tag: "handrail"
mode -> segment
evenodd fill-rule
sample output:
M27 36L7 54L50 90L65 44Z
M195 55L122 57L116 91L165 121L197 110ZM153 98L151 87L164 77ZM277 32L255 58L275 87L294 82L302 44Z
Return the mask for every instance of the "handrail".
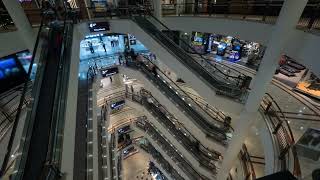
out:
M147 141L147 145L145 144L140 144L140 148L144 150L152 156L154 160L155 160L170 174L173 179L180 180L184 180L180 174L180 173L175 170L171 165L156 148L154 148L152 144L146 139ZM170 167L167 167L168 166Z
M210 114L197 103L196 103L192 97L190 97L189 93L184 90L169 77L157 66L146 56L143 56L146 60L154 66L158 71L159 72L166 77L167 81L168 80L173 84L174 84L176 88L178 88L177 90L184 93L183 97L184 96L187 97L189 99L197 106L202 110L202 112L206 114L214 120L220 123L224 121L220 121L217 117L214 117ZM220 111L219 112L215 110L214 110L217 114L220 113L221 113L226 117L224 113Z
M280 150L279 155L279 159L282 163L281 165L282 170L286 170L288 169L288 165L290 162L290 155L289 157L290 149L293 156L293 174L298 177L301 177L301 171L299 163L298 155L296 149L294 145L295 143L293 134L291 129L290 126L285 118L286 117L282 111L280 107L270 94L266 93L266 95L263 99L262 103L266 103L266 107L265 107L261 104L260 106L268 117L266 120L270 120L272 125L271 134L272 134L277 137L275 138L278 144ZM276 112L280 112L281 116ZM286 126L283 125L283 121L284 122ZM289 131L289 135L288 133L287 131ZM287 158L287 163L286 161Z
M243 144L241 149L239 155L240 160L243 162L243 166L245 173L245 180L255 180L256 178L255 169L254 171L253 163L251 159L250 155L245 144Z
M2 172L4 172L8 164L9 159L11 150L12 150L13 143L15 136L18 124L19 124L20 117L22 109L23 103L27 90L29 81L25 81L23 88L22 94L21 95L17 113L16 114L14 123L12 129L8 145L6 151L5 157L0 171L0 177L2 177ZM44 21L42 17L40 28L39 28L36 40L31 59L29 69L28 67L27 77L30 77L32 70L32 64L33 64L35 60L35 56L37 52L40 39L40 34L41 34L44 23Z
M215 68L212 64L209 63L207 59L202 59L203 64L205 61L206 65L202 65L174 43L171 39L164 35L162 33L157 27L144 17L140 16L132 16L133 20L148 33L151 34L153 38L157 41L172 54L174 53L174 56L179 56L178 60L182 63L186 63L187 67L195 73L199 74L203 78L210 83L210 87L217 90L217 94L220 94L231 97L236 100L244 101L245 96L247 92L247 87L242 86L247 84L248 78L244 77L245 76L240 76L236 78L228 78L225 74L219 72L223 72L219 68ZM215 77L213 74L215 72L221 74ZM162 42L167 40L167 43ZM171 49L175 46L176 48ZM171 48L168 46L172 46ZM188 61L187 63L184 61ZM241 86L241 88L238 87Z
M187 109L184 110L190 110L195 112L189 112L192 114L188 114L194 117L190 120L194 120L196 124L205 130L208 135L212 135L213 138L224 145L226 145L225 139L226 140L227 140L226 133L228 130L224 124L220 125L223 127L220 127L214 124L211 123L213 122L207 121L210 119L210 115L205 112L204 115L208 115L207 120L195 109L192 106L198 107L198 111L199 110L205 111L190 97L187 99L191 98L191 101L187 103L185 99L175 91L171 92L173 96L178 97L180 100L176 103L179 103ZM164 84L169 87L164 89L170 91L175 88L170 85L168 86L165 80L161 80L160 82L164 82ZM222 123L214 118L215 122L216 122L220 124ZM148 72L148 69L143 69L147 72ZM144 65L147 66L144 68L148 68L148 65ZM160 78L160 75L156 77ZM191 105L192 101L194 105Z
M158 135L158 139L162 139L162 142L159 142L160 143L163 145L163 144L167 143L167 147L171 148L174 150L172 151L168 151L168 153L172 153L175 154L177 159L180 159L180 162L185 162L188 167L191 168L192 171L195 171L191 174L191 173L187 168L186 170L183 166L183 169L185 172L193 176L193 174L194 172L196 176L201 179L207 179L197 171L194 168L190 163L189 161L188 161L180 155L179 151L175 148L177 147L171 146L171 145L170 141L163 136L149 121L145 121L145 122L147 126L145 131L148 133L156 134ZM178 165L178 166L182 164L180 163L176 164ZM157 142L158 144L158 141L156 141Z
M234 76L226 74L224 72L217 68L213 66L212 65L207 58L203 57L203 55L198 53L196 53L197 52L190 44L186 42L182 39L179 37L178 37L180 41L188 47L188 48L192 49L195 53L193 53L197 55L198 55L207 62L210 66L218 71L226 77L229 78L233 78L241 80L243 80L243 78L241 78L238 76ZM164 27L174 36L177 37L168 26L167 26L153 15L150 12L149 16L151 17ZM242 72L241 75L245 76ZM197 62L198 64L202 66L202 65ZM206 70L203 68L206 72L208 70ZM172 40L168 38L170 41ZM175 44L174 41L173 43Z
M186 15L190 14L194 16L202 14L201 15L205 14L209 17L213 15L220 14L224 15L224 17L232 16L233 15L238 16L239 19L246 19L246 16L249 16L248 20L260 21L270 23L275 23L278 16L283 5L283 1L268 1L248 1L244 2L239 1L219 2L195 3L185 3L163 4L161 6L163 15L173 15L180 16L181 14ZM313 28L320 29L320 18L318 12L320 7L320 3L315 1L314 2L310 1L307 4L301 18L310 18L306 22L298 23L297 27L298 26L306 27L308 30ZM251 19L249 18L253 15L257 16ZM261 17L261 19L257 19L257 17Z
M142 115L143 116L139 116L132 118L124 118L119 120L120 123L114 126L112 125L111 129L107 131L113 133L115 130L126 125L129 125L134 123L140 120L144 121L149 128L151 127L156 131L153 131L157 133L161 136L157 136L163 138L164 138L160 133L154 126L151 122L148 121L146 116ZM201 176L188 162L188 161L185 160L185 161L194 171L195 172L201 177ZM177 152L176 151L176 147L171 146L167 146L175 149L173 152ZM124 122L122 122L122 120L127 120ZM166 142L168 142L167 138L165 141ZM146 130L147 132L147 129ZM112 132L111 131L112 129Z
M151 93L150 93L146 90L142 90L145 91L146 91L150 97L152 97L153 100L162 107L162 111L163 109L170 117L171 118L175 120L174 121L173 123L178 123L180 127L183 127L183 130L187 132L188 134L189 135L198 142L200 142L196 137L183 126L173 115L154 98ZM110 98L106 98L102 101L107 102L117 100L120 98L126 98L127 95L129 95L141 98L142 96L140 92L140 95L135 94L131 94L131 93L124 90L125 91L120 91L115 93L113 93L117 95L115 96L112 95ZM221 156L222 155L218 152L213 150L211 150L204 146L200 143L201 148L202 147L208 152L217 156ZM135 98L131 99L134 100L134 99ZM172 121L170 119L168 120Z

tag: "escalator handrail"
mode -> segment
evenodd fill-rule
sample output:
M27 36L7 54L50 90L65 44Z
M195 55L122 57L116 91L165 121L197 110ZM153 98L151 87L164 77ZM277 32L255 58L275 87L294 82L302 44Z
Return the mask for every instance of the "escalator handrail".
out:
M222 84L222 81L218 80L211 74L206 70L205 70L203 66L202 66L197 62L189 56L189 59L194 62L198 64L200 66L197 68L203 69L205 73L206 76L210 76L208 80L207 77L203 77L209 82L213 80L214 81L210 86L216 89L218 93L221 93L231 97L235 97L238 96L237 99L240 99L243 94L246 90L240 88L235 86L231 86L229 82L229 84ZM160 40L157 40L157 38L155 38L158 42L164 46ZM164 36L163 38L166 38L166 40L171 40ZM188 56L185 52L183 55L187 55ZM142 26L141 24L137 22L141 26ZM172 45L176 46L175 44ZM164 48L168 49L167 47ZM131 18L135 19L132 17L131 17ZM214 83L215 85L215 86L213 85ZM150 33L149 31L148 33ZM172 44L171 42L170 44ZM181 59L180 57L179 59ZM191 66L190 68L192 68Z
M172 83L177 87L179 91L182 91L185 95L189 99L201 109L209 116L216 121L220 123L223 121L218 120L217 117L214 117L205 110L196 102L189 96L189 93L188 93L184 90L178 85L169 77L157 66L146 56L142 56L146 59L157 68L158 71L162 74ZM224 113L220 111L216 111L214 110L217 114L220 113L222 113L225 117L225 114Z
M116 96L113 96L109 98L104 98L104 103L106 102L108 105L108 101L113 101L111 100L122 98L126 98L126 94L128 94L134 96L142 97L141 95L133 94L129 92L128 92L125 90L117 92L116 92L111 95L116 94ZM198 142L200 142L197 138L184 127L182 123L180 123L173 115L172 117L174 120L175 118L175 121L181 124L182 124L184 130L190 134L190 136ZM221 155L220 153L214 150L210 150L202 144L200 143L201 146L209 152L213 154L217 153L217 154ZM152 96L152 94L149 95L159 104L163 107L157 100L157 99ZM172 115L165 107L164 109L168 114Z
M171 145L167 146L170 147L174 150L173 153L178 155L177 156L179 159L180 157L182 161L186 163L186 165L187 165L195 172L197 176L202 177L204 176L202 175L198 172L198 171L194 169L193 165L191 165L191 163L184 158L182 158L178 152L178 149L174 146L169 146ZM163 142L167 142L168 144L172 144L169 140L160 134L156 129L153 124L147 121L145 122L147 122L149 127L146 131L148 131L150 128L151 127L154 132L157 133L158 137L158 138L162 138L163 140Z
M287 133L287 137L288 135L290 139L290 142L287 142L292 153L294 162L293 163L293 174L297 176L297 177L301 177L301 170L298 155L295 146L294 147L295 142L293 134L290 126L287 120L286 121L286 117L278 104L274 99L269 93L266 93L266 97L270 99L273 104L275 104L276 108L277 108L277 112L280 112L282 117L282 119L279 115L275 114L277 118L278 119L282 122L279 123L285 122L287 128L285 128L281 123L282 128L284 128L284 130L288 129L289 131L289 136Z
M195 123L201 127L201 128L205 130L207 135L209 135L218 141L218 142L224 144L222 145L226 145L225 142L226 138L227 139L226 135L226 131L214 125L210 122L208 121L195 110L192 107L192 111L193 111L199 115L195 116L200 118L197 118L199 119L194 121L196 121ZM188 107L191 105L186 104L185 103L186 107L190 108ZM219 139L217 139L217 136L219 136ZM202 123L198 123L198 120L200 122ZM176 95L176 93L173 94ZM179 96L178 96L179 98L181 97ZM183 102L185 101L183 100L182 100Z
M12 129L5 156L0 172L0 176L1 178L3 174L1 173L5 172L8 162L12 148L14 139L22 110L26 93L26 92L28 88L29 81L27 79L24 84L22 93L21 95L19 104L15 119ZM32 68L33 68L32 64L34 64L35 58L35 56L37 52L40 39L44 23L44 19L42 16L40 26L38 31L37 36L35 43L29 68L28 69L27 76L28 78L31 76Z
M156 21L164 27L174 36L178 38L182 42L195 52L197 51L189 44L179 37L178 37L173 33L171 29L158 19L151 13L150 12L149 16L156 20ZM224 72L217 68L216 69L213 65L213 69L214 68L220 72L220 73L229 78L233 78L241 80L243 80L243 79L236 76L233 76L225 74ZM212 67L212 64L208 62L208 59L204 57L202 57L204 56L198 53L194 53L198 55L203 59ZM169 37L168 40L172 41ZM206 70L203 68L206 72L208 70ZM240 74L244 76L246 75L242 74ZM175 44L174 41L173 44ZM200 64L197 62L196 62L196 63Z

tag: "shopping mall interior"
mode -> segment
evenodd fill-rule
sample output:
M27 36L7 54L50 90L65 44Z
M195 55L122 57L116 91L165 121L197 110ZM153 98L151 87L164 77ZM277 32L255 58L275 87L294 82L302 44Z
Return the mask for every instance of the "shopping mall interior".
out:
M318 56L320 36L320 0L0 0L0 180L183 180L320 180L320 61Z

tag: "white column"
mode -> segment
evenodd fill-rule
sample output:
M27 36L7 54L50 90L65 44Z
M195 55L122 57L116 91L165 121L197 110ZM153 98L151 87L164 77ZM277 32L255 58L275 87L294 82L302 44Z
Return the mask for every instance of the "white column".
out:
M162 19L162 11L161 0L153 0L154 14L155 17L161 21Z
M18 30L20 36L23 40L28 49L29 49L32 53L34 45L35 41L35 34L29 21L26 15L25 14L24 10L18 0L2 0L3 3L12 19L15 25Z
M253 83L252 89L244 108L239 117L235 128L234 135L224 156L223 162L217 177L218 180L225 180L237 156L246 137L247 137L250 126L255 122L256 118L256 114L260 104L261 100L264 95L269 84L273 77L275 71L277 67L280 56L289 38L295 38L291 36L291 35L295 28L307 2L307 0L286 0L284 3L279 16L276 24L274 27L267 46L266 52L262 60L259 70L256 75L255 79Z

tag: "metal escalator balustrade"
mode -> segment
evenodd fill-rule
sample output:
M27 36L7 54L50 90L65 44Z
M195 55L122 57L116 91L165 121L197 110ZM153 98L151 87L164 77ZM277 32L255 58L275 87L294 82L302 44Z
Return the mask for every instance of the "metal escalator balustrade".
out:
M205 63L205 66L203 66L189 55L183 49L177 45L157 28L158 27L145 17L139 16L132 16L132 19L147 33L166 49L182 63L188 67L192 72L197 74L210 84L210 86L216 90L218 94L222 94L242 101L247 92L249 78L243 75L237 77L231 76L226 74L218 68L213 65L206 59L201 55L199 54L202 63ZM153 16L151 14L150 17L170 32L172 31L160 21ZM193 49L191 46L178 37L177 37L191 49Z
M70 49L65 48L70 46L72 39L70 35L72 32L72 24L66 22L66 18L62 23L52 23L48 14L44 14L42 18L30 65L35 61L35 57L38 57L38 49L41 49L39 63L37 70L36 77L32 87L31 101L27 106L27 116L24 125L20 147L18 151L19 157L16 158L14 172L11 179L36 179L40 178L55 179L61 176L59 169L61 160L62 136L64 126L65 100L67 91L70 62ZM28 82L26 82L21 96L17 114L15 120L11 134L4 163L1 170L6 169L14 140L20 137L15 137L20 117L24 99L28 88ZM30 79L33 66L30 66L28 70L28 78ZM39 46L40 38L42 44Z
M200 149L205 149L201 143L191 135L191 133L186 134L181 131L181 128L177 120L173 121L174 117L170 114L166 113L163 113L166 111L164 107L157 103L155 99L154 98L152 103L145 103L145 107L151 111L157 118L158 116L159 123L161 123L165 125L168 129L169 133L171 133L184 147L187 150L195 157L202 166L210 170L215 174L216 174L216 166L210 162L213 161L218 161L219 157L220 157L220 153L216 152L214 152L213 156L210 156L205 153ZM148 92L143 92L146 93L146 97L142 97L142 99L147 98L153 98L148 95L150 93ZM147 99L143 100L147 102ZM192 137L190 137L186 136L188 135Z
M141 104L152 114L157 117L156 120L158 120L160 124L164 125L168 129L169 133L173 135L184 147L188 151L197 159L201 166L206 168L213 172L213 174L216 174L216 168L213 162L215 162L219 160L222 155L218 152L209 150L202 145L189 131L184 128L182 124L179 123L177 119L175 119L173 115L168 112L165 107L162 106L151 94L151 93L143 89L139 94L132 94L128 92L119 92L108 96L112 97L104 100L109 104L125 97L129 98L130 96L132 100Z
M184 180L184 179L164 158L156 149L156 148L153 147L151 143L146 140L147 142L143 144L140 144L140 148L144 150L152 156L161 166L173 179L180 180ZM137 126L137 127L142 128L142 127ZM144 131L144 128L143 129Z
M297 152L295 146L294 147L295 142L293 134L289 124L285 117L283 112L278 104L273 98L270 94L266 93L260 105L260 112L263 112L266 116L265 120L275 145L276 145L278 150L276 160L277 158L280 165L280 171L284 171L287 170L291 172L295 177L301 178L301 171ZM277 113L280 112L281 116Z
M144 57L145 61L137 61L129 64L129 66L135 66L140 69L146 74L148 78L162 89L168 97L176 103L180 105L181 109L185 111L191 118L189 118L197 124L209 137L222 144L225 145L227 144L227 136L226 134L231 132L231 127L229 123L230 118L226 117L222 117L218 115L214 117L207 113L207 111L200 107L198 103L194 102L194 100L183 90L174 82L168 77L154 64L147 58L149 57Z
M163 149L166 149L166 152L168 156L172 157L173 160L177 162L177 166L181 169L187 174L189 175L191 179L207 179L209 178L205 177L197 172L187 160L185 160L179 151L173 147L169 141L165 138L163 136L152 124L147 121L145 121L144 129L146 133L150 135L152 139L154 139L159 146Z

